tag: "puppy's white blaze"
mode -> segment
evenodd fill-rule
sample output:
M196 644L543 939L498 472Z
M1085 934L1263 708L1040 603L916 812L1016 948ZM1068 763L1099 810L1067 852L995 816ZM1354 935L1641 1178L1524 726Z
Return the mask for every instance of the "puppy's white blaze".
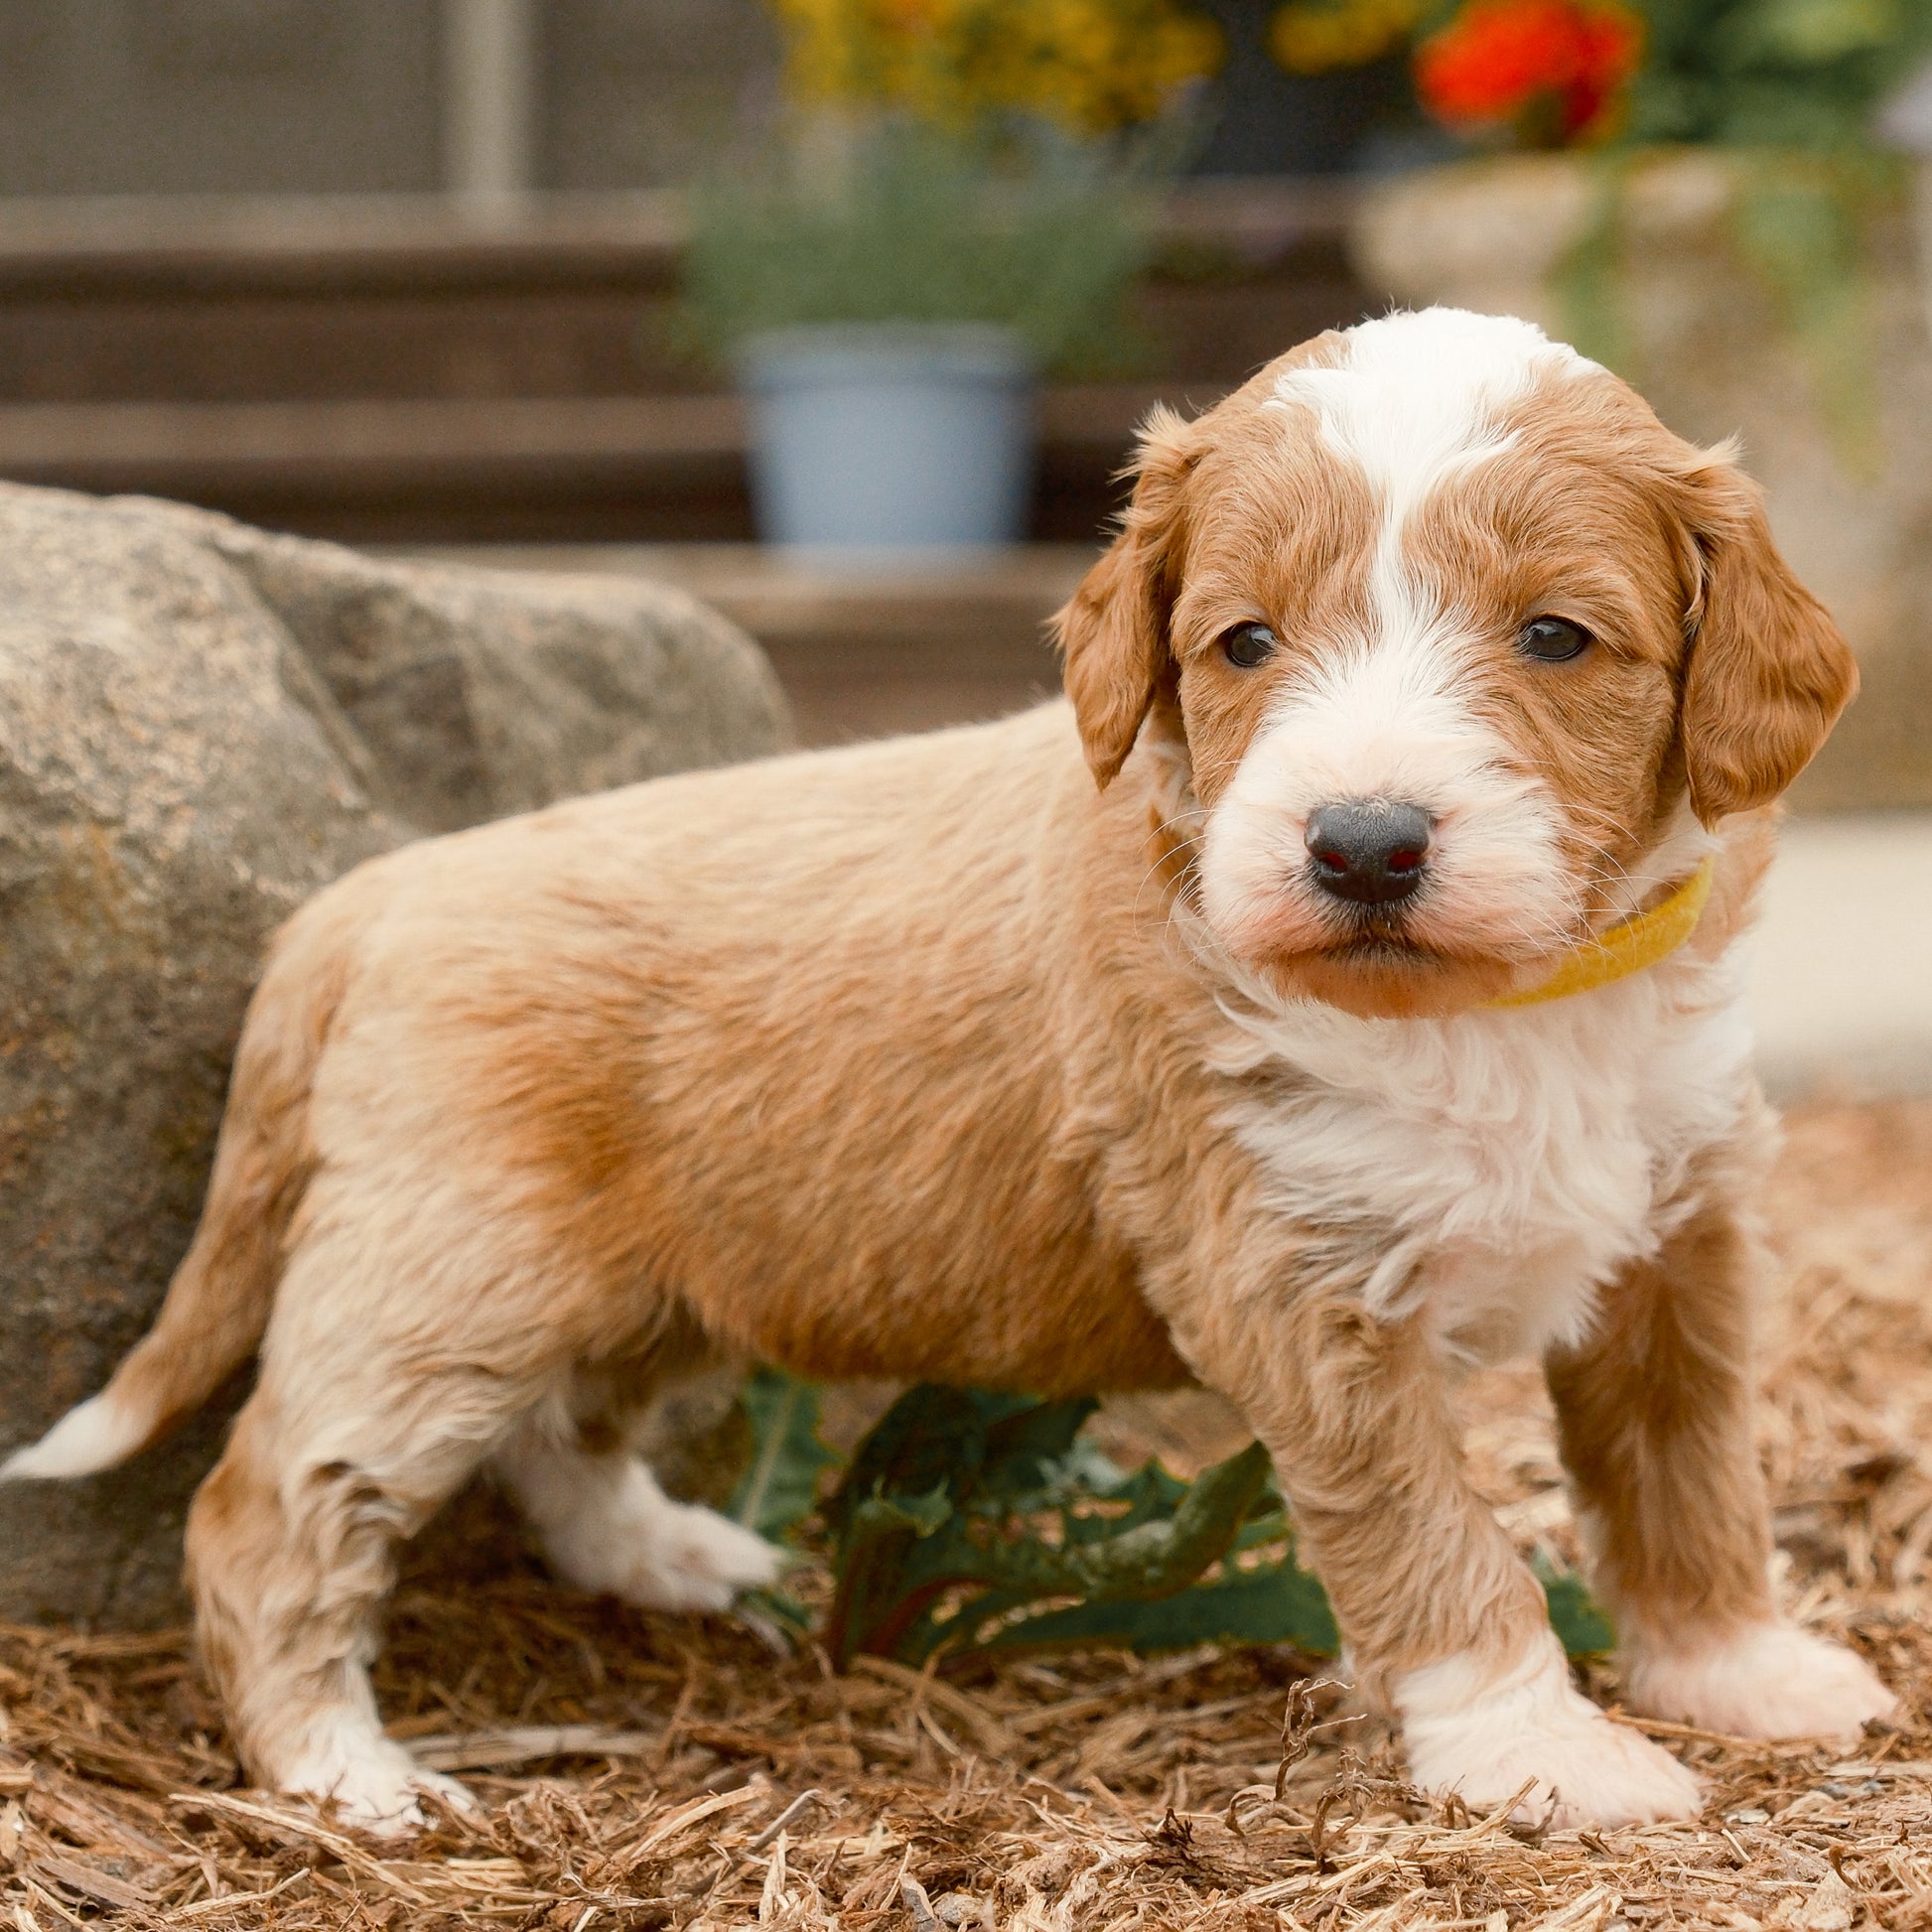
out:
M144 1445L149 1421L103 1393L79 1403L37 1443L17 1450L0 1465L0 1480L71 1478L91 1474L114 1466Z
M1522 1815L1564 1827L1638 1824L1696 1815L1702 1803L1697 1779L1670 1755L1632 1730L1613 1724L1573 1687L1566 1659L1553 1633L1545 1632L1515 1666L1500 1673L1468 1656L1454 1656L1406 1675L1393 1689L1415 1781L1431 1791L1458 1794L1473 1810L1486 1811L1510 1801L1529 1784L1517 1808Z
M1385 529L1397 530L1441 483L1509 448L1512 439L1495 425L1500 412L1545 372L1581 374L1597 368L1570 347L1552 342L1531 322L1441 307L1378 318L1348 331L1338 364L1287 370L1276 382L1276 404L1306 403L1315 409L1328 445L1358 464L1385 505Z
M1632 1703L1658 1717L1728 1734L1756 1738L1811 1737L1856 1737L1866 1722L1895 1716L1898 1702L1855 1653L1783 1621L1758 1623L1722 1641L1689 1650L1637 1648L1627 1661L1626 1676Z
M1347 332L1342 359L1333 366L1291 369L1277 379L1275 405L1307 404L1315 410L1328 446L1360 468L1383 507L1383 538L1377 562L1378 590L1392 591L1401 531L1414 511L1443 484L1513 446L1513 436L1497 427L1500 413L1544 372L1583 373L1597 367L1525 321L1436 307L1374 320Z

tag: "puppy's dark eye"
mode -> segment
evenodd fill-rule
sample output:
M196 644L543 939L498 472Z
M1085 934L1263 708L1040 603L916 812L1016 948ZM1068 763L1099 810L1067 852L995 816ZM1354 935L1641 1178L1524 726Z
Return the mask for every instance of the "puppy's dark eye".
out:
M1265 662L1278 649L1278 638L1271 628L1262 623L1253 622L1236 626L1220 638L1220 649L1228 662L1240 669L1253 669Z
M1542 662L1561 662L1576 658L1591 643L1591 634L1580 625L1566 619L1546 616L1534 619L1523 627L1517 641L1518 648L1527 656Z

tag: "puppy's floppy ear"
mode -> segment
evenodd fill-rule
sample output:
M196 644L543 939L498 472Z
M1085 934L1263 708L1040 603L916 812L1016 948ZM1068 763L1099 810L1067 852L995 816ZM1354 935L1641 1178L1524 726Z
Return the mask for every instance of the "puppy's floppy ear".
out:
M1157 406L1144 425L1132 471L1138 480L1118 537L1051 621L1063 659L1063 683L1072 706L1090 769L1103 790L1116 776L1132 749L1169 663L1168 616L1179 523L1180 487L1197 455L1190 425L1170 409Z
M1824 608L1798 581L1774 546L1758 486L1739 470L1729 445L1704 453L1685 478L1694 590L1687 614L1689 656L1682 701L1681 732L1693 807L1704 824L1767 803L1785 790L1814 756L1858 688L1858 670L1850 647Z

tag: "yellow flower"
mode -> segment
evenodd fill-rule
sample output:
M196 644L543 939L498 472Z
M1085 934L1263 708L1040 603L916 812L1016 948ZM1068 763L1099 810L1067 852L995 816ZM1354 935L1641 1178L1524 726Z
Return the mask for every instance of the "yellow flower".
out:
M1291 0L1274 15L1269 31L1269 49L1279 64L1291 73L1311 74L1365 64L1393 51L1413 35L1423 13L1423 0Z
M810 101L862 102L906 107L942 123L959 124L999 110L1019 108L1043 113L1081 131L1099 131L1156 117L1179 87L1217 68L1223 51L1218 28L1183 0L771 0L788 38L789 79L795 95Z

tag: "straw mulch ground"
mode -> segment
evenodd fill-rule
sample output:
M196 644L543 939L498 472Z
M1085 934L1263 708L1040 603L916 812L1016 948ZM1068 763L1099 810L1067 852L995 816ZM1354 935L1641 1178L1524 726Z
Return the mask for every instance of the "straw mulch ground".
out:
M397 1850L235 1787L235 1767L179 1634L107 1638L14 1628L0 1633L0 1931L109 1920L129 1925L646 1927L699 1925L1310 1928L1549 1926L1595 1932L1685 1924L1813 1932L1932 1924L1932 1618L1924 1580L1932 1544L1932 1461L1920 1457L1932 1397L1932 1108L1817 1109L1796 1117L1771 1208L1789 1272L1770 1346L1764 1432L1796 1612L1863 1648L1913 1708L1908 1728L1865 1738L1851 1759L1822 1746L1763 1747L1652 1725L1707 1778L1711 1807L1694 1827L1539 1837L1422 1802L1402 1784L1377 1725L1351 1720L1337 1691L1294 1692L1311 1666L1283 1652L1200 1654L1148 1662L1091 1654L921 1680L887 1669L836 1679L810 1654L782 1657L736 1623L646 1616L557 1591L523 1564L461 1588L404 1587L379 1683L394 1728L433 1762L463 1769L488 1809ZM1470 1390L1472 1460L1514 1534L1566 1554L1572 1538L1533 1377L1512 1373ZM1176 1429L1208 1454L1217 1423L1184 1413L1116 1421L1117 1434Z

